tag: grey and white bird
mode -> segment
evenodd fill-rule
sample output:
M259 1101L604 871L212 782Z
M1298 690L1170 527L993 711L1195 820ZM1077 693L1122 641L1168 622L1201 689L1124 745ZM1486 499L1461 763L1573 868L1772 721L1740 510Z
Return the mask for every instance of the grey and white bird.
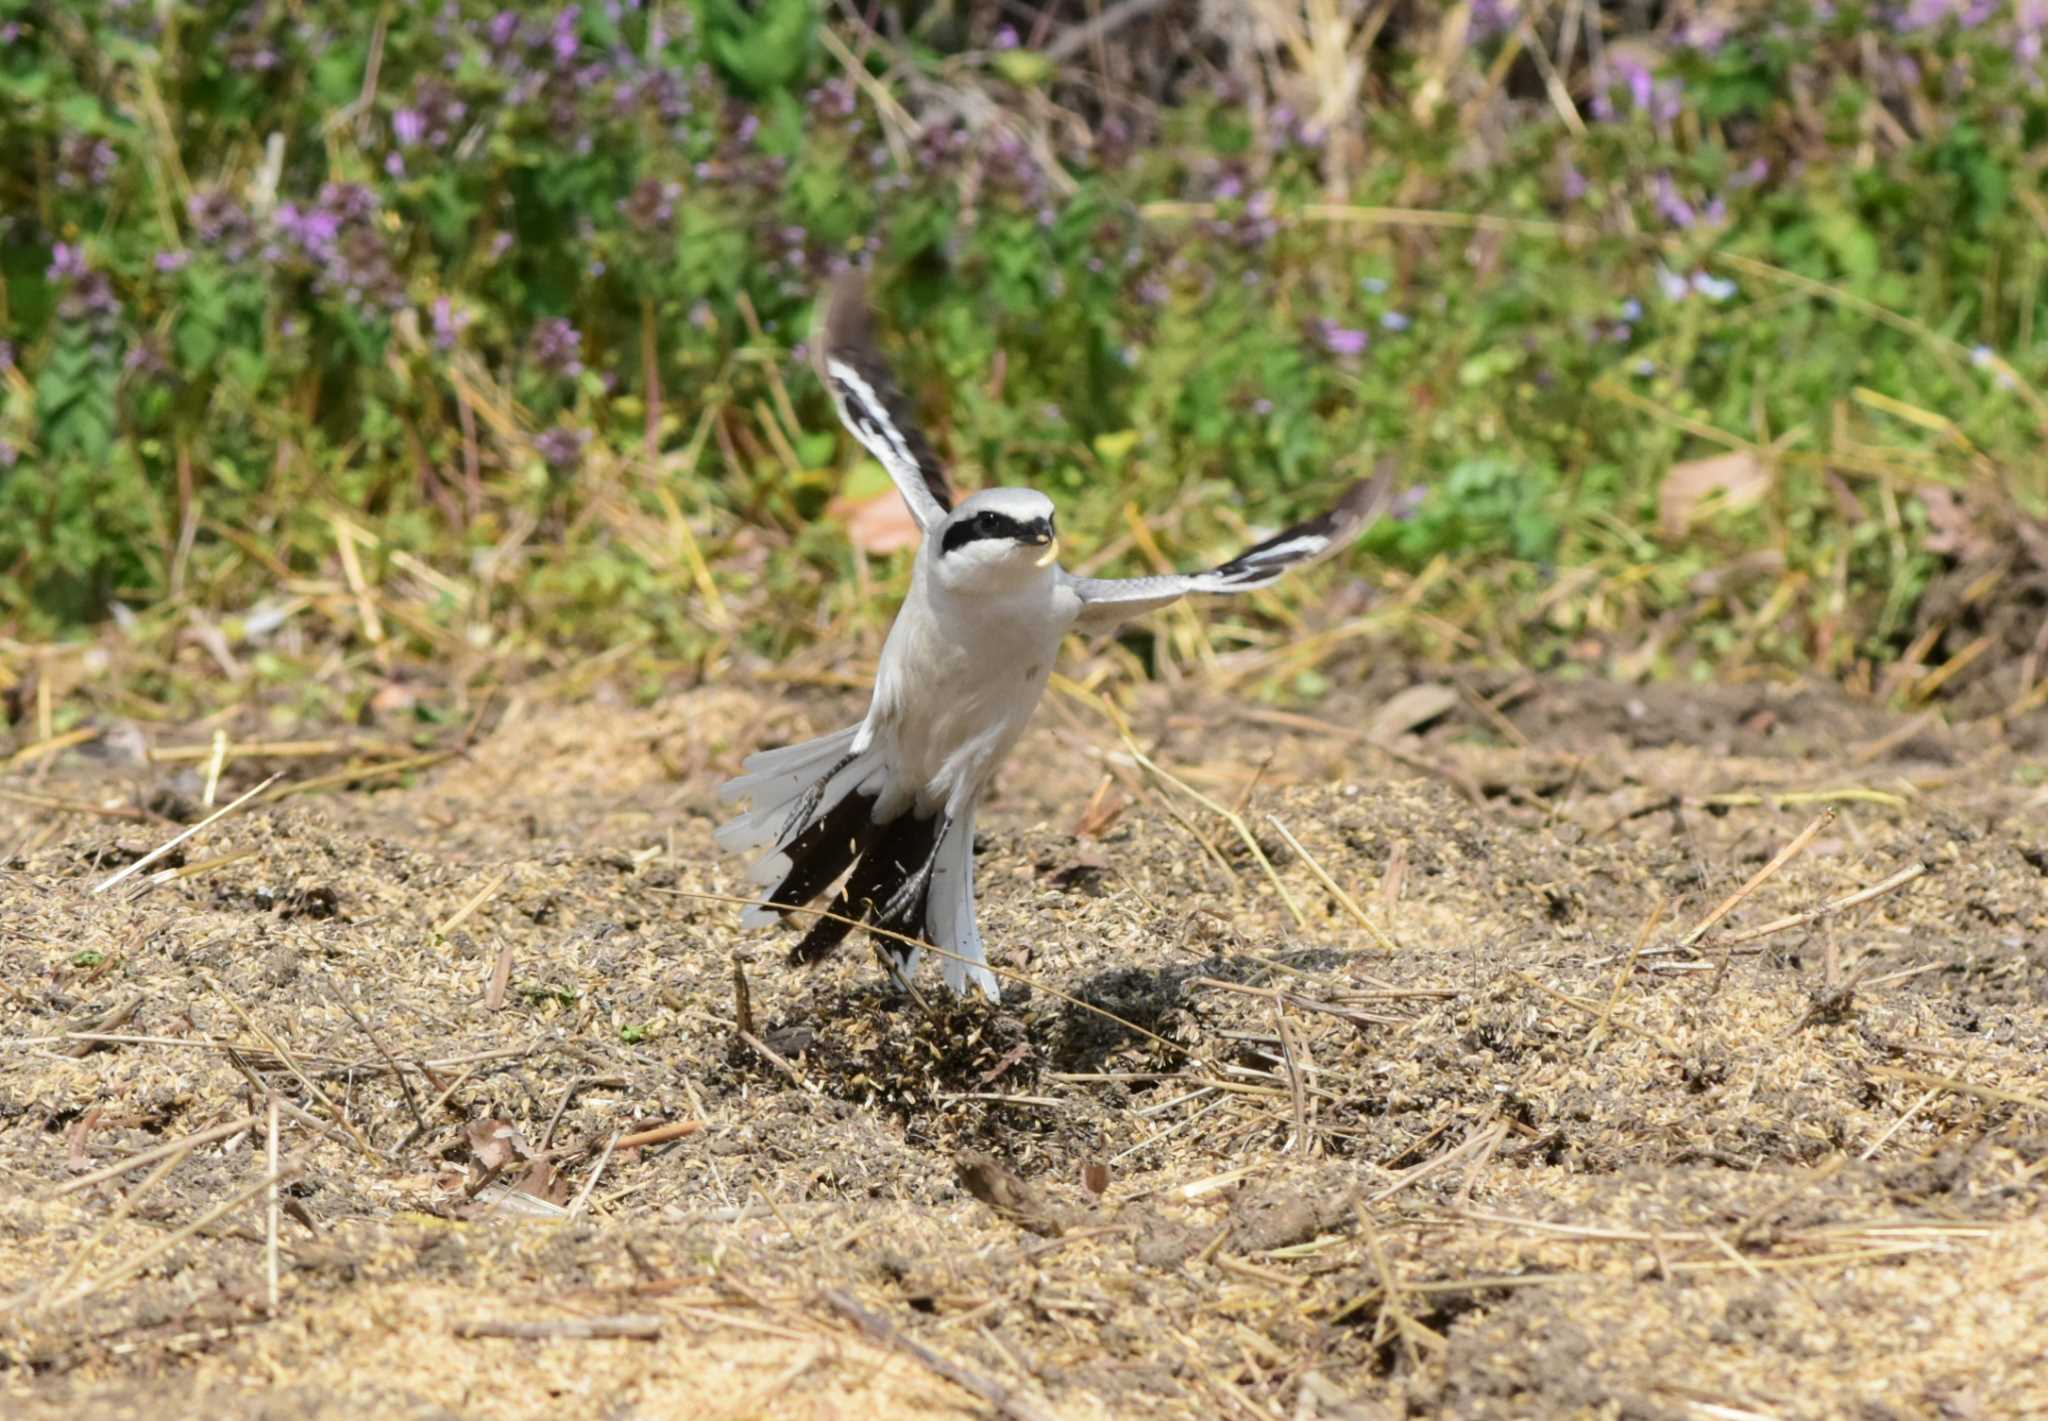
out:
M1035 489L994 487L955 503L948 479L874 344L862 281L851 275L834 285L815 344L816 362L845 426L888 471L923 534L910 589L884 645L869 707L861 722L814 740L755 753L721 790L722 801L750 800L751 808L716 831L726 850L758 853L748 875L767 892L742 918L743 927L771 925L845 878L826 916L814 917L789 955L794 963L815 963L837 948L857 922L941 948L943 979L951 991L1000 998L977 925L973 881L975 811L1042 698L1062 640L1069 631L1097 632L1195 593L1237 593L1267 586L1287 572L1348 545L1384 505L1389 474L1352 485L1329 512L1296 525L1206 572L1122 580L1084 579L1059 568L1054 504ZM879 933L875 938L893 975L908 984L923 950Z

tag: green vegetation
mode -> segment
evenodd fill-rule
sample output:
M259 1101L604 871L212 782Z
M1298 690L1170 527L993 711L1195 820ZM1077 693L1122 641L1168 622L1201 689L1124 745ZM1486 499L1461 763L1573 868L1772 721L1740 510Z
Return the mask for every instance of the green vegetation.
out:
M2043 2L1820 6L1633 31L1622 10L1474 5L1402 7L1353 22L1262 0L1231 35L1205 31L1194 4L1167 4L1099 44L1063 43L1080 14L1019 37L987 9L826 30L807 1L388 6L0 1L0 623L19 644L79 639L115 619L121 646L180 648L127 693L186 709L257 689L306 713L358 712L363 688L314 668L431 666L464 683L609 652L648 685L883 619L907 555L877 554L864 580L833 496L874 490L799 357L813 297L840 262L871 262L903 371L964 483L1033 482L1059 497L1074 548L1111 544L1143 508L1168 555L1193 563L1313 505L1389 451L1406 467L1405 515L1367 540L1403 612L1386 629L1420 647L1632 675L1810 668L1891 694L1948 695L2018 662L2041 620L2045 320ZM405 702L425 722L448 712L425 691Z

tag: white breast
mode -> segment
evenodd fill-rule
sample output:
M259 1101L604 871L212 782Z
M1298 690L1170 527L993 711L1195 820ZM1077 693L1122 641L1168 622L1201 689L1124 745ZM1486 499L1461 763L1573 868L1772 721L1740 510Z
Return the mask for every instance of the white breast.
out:
M923 813L943 809L957 815L985 789L1032 715L1049 679L1061 639L1073 616L1052 575L996 597L954 595L932 585L921 569L885 645L864 735L893 741L901 796ZM878 817L896 807L877 804Z

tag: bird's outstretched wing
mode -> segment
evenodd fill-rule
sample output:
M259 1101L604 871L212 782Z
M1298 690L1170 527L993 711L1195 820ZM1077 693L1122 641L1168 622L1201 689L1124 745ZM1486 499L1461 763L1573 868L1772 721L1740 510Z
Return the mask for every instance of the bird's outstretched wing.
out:
M1115 580L1062 576L1083 603L1075 628L1084 631L1103 631L1135 616L1170 604L1191 593L1238 593L1268 586L1293 568L1307 565L1347 546L1386 506L1394 468L1392 459L1382 461L1374 476L1352 485L1330 510L1285 530L1215 568L1198 573Z
M890 474L921 530L950 511L954 498L944 469L916 424L909 404L876 345L862 276L850 271L834 282L813 345L818 372L831 394L843 423Z

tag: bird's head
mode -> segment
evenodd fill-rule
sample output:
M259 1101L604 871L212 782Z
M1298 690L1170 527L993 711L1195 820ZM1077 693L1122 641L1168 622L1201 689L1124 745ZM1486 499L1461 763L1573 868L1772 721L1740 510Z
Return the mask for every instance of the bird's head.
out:
M945 585L962 590L995 590L1051 575L1058 552L1053 503L1044 494L1029 489L1001 488L979 491L966 499L928 534L936 546L935 568Z

